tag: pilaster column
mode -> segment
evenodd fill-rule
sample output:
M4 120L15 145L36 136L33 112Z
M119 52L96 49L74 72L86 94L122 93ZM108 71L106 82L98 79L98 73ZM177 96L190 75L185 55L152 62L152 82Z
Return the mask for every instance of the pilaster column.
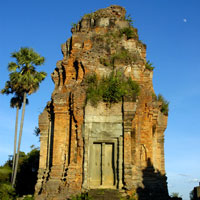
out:
M118 173L119 179L118 188L121 189L122 189L123 185L122 180L123 170L122 172L123 166L122 167L123 163L123 146L122 148L123 142L123 138L121 137L119 137L119 163L118 161L119 165L118 167L119 171Z
M66 144L67 141L65 140L68 133L68 119L67 121L68 115L67 117L68 112L68 108L66 104L58 105L59 104L54 104L54 114L55 112L54 127L53 146L53 152L52 165L52 169L51 173L52 177L59 177L59 179L61 175L63 170L63 164L68 161L66 161L65 152L66 154L68 153L67 149Z
M102 185L104 185L105 181L104 173L105 171L105 143L102 143Z
M84 140L84 161L83 168L84 166L83 173L84 173L83 176L84 176L83 179L83 187L84 189L88 189L88 150L89 146L88 135L89 134L85 135Z

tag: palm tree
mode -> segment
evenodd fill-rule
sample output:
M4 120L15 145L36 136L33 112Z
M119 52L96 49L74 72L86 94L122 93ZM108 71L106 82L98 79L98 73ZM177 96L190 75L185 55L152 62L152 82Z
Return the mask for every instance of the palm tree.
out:
M12 181L14 173L15 162L16 154L16 149L17 137L18 121L18 117L19 109L21 108L23 99L23 96L19 94L15 93L14 97L11 98L10 103L10 107L15 108L16 108L16 115L15 126L14 143L13 159L12 166L12 174L11 181ZM7 81L5 85L5 89L4 87L1 91L2 94L10 95L8 94L13 94L14 92L12 84L10 81ZM26 103L28 104L28 99L26 99Z
M16 177L18 164L19 156L21 141L23 126L25 110L26 100L26 96L36 92L39 87L39 85L45 78L47 74L44 72L37 72L36 70L36 66L42 65L45 61L44 57L42 57L32 49L30 48L22 48L17 52L11 53L11 57L16 59L16 62L10 62L8 66L8 70L12 73L9 74L11 87L15 94L20 94L23 98L22 106L23 104L22 113L19 135L18 143L16 160L15 162L14 173L12 181L12 185L14 188Z
M14 108L15 106L16 108L16 113L15 128L14 144L13 160L12 169L12 174L11 181L13 180L14 174L15 163L16 157L16 152L17 138L18 122L18 117L19 109L21 109L22 104L22 100L23 100L22 96L18 94L15 94L15 96L11 98L10 105L10 107ZM28 99L26 99L26 103L28 103Z

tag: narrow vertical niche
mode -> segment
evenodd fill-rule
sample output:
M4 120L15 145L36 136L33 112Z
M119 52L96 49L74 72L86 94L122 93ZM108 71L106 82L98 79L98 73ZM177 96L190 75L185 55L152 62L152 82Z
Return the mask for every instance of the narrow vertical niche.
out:
M70 164L71 156L71 144L72 130L72 111L73 113L72 108L72 95L70 92L69 99L69 116L70 114L69 119L69 141L68 145L69 143L68 148L68 166Z
M64 85L66 77L66 71L63 65L62 68L62 74L63 80L62 84Z
M74 62L74 67L76 71L76 78L75 76L76 80L78 80L79 70L79 64L77 60Z
M131 163L134 164L135 162L135 158L136 144L135 146L136 142L136 132L135 127L131 132Z
M156 131L156 127L154 124L152 127L152 161L154 166L156 167L157 165L156 159L157 145Z
M48 146L48 166L50 170L52 166L53 151L53 147L54 131L54 125L55 117L53 104L52 101L49 105L49 131Z
M50 142L49 147L49 168L53 167L52 166L53 151L53 145L54 131L54 122L55 116L53 112L51 115L50 127L51 125L50 129L50 133L49 144Z
M152 138L156 137L155 136L156 130L156 126L154 124L152 127Z

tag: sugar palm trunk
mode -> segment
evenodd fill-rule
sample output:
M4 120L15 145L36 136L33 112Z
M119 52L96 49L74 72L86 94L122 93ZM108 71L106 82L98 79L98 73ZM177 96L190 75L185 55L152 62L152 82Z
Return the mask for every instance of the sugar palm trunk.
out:
M19 136L18 145L17 152L16 161L15 165L13 178L12 183L12 187L14 187L16 179L18 165L20 150L21 140L23 127L24 119L25 112L26 98L26 93L24 93L23 98L23 102L22 115L20 125L20 129Z
M19 110L19 106L17 106L16 109L16 113L15 128L14 143L13 159L12 168L12 174L11 183L13 179L15 166L16 150L17 136L18 122L18 116Z

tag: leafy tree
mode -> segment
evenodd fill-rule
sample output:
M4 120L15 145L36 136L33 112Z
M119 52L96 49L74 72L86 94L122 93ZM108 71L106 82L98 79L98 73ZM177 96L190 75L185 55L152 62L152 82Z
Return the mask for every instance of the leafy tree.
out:
M0 187L0 199L3 200L14 200L15 198L15 192L14 187L13 189L11 185L7 183L3 183L3 185L1 182Z
M182 200L182 196L178 195L180 194L176 192L172 192L170 196L171 196L171 199L176 200Z
M20 196L29 195L25 198L28 199L33 199L33 197L28 197L33 195L34 193L34 188L36 183L37 177L37 173L39 165L39 152L38 148L33 147L31 151L29 153L25 154L24 152L20 152L19 157L18 171L16 179L16 183L15 188L12 188L10 181L12 167L12 163L10 159L2 166L0 168L0 199L3 200L9 200L16 199L16 196Z
M195 200L194 188L190 193L190 200Z
M15 184L17 169L18 164L19 156L21 141L23 126L25 110L26 98L27 94L29 95L35 92L36 92L39 87L39 84L44 80L46 76L46 72L37 72L36 70L36 66L42 65L44 62L46 60L32 49L30 48L22 48L17 52L12 52L11 57L16 59L16 62L10 62L8 65L8 69L11 73L9 75L10 80L7 82L9 85L7 90L16 95L22 97L23 99L22 106L23 104L22 113L20 127L18 144L16 160L14 169L14 173L12 181L12 186L16 185Z
M30 152L26 154L22 157L20 157L19 162L19 166L16 179L16 185L15 190L16 188L16 193L20 196L26 195L29 194L34 194L34 190L37 179L37 173L39 165L39 151L37 148L33 148Z
M0 199L3 200L11 200L15 199L15 189L13 189L10 183L11 174L12 172L12 167L11 169L12 162L9 161L11 161L10 159L4 164L5 165L0 167Z

